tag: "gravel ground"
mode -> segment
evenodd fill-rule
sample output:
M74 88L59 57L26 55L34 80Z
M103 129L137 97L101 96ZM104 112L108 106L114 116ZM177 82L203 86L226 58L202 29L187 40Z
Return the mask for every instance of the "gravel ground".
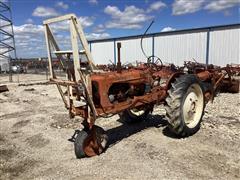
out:
M122 123L118 116L106 119L99 119L96 123L105 129L110 137L110 147L101 155L90 158L76 159L73 150L73 144L67 140L79 126L81 119L69 120L68 113L65 109L55 86L51 85L19 86L13 84L9 86L10 92L5 92L0 94L0 179L89 179L207 179L240 179L240 108L240 94L221 94L215 98L214 102L207 105L201 128L197 134L188 138L178 139L166 129L167 122L164 118L164 112L163 107L155 108L154 112L144 121L138 124L128 125Z

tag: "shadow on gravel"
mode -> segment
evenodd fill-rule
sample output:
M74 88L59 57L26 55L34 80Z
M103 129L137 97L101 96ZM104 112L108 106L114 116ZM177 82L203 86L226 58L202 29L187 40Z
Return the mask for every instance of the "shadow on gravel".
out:
M163 134L164 135L171 138L176 139L180 139L182 138L175 135L177 134L175 134L166 126L163 130L162 132Z
M164 119L164 116L156 115L149 115L147 119L144 121L137 123L128 123L121 121L121 119L117 120L122 123L122 125L115 128L110 129L106 131L107 134L109 139L108 140L108 146L111 146L124 139L130 136L148 128L153 127L159 128L160 127L164 127L163 132L164 135L173 138L177 138L174 134L170 132L170 131L167 127L168 123L167 120Z

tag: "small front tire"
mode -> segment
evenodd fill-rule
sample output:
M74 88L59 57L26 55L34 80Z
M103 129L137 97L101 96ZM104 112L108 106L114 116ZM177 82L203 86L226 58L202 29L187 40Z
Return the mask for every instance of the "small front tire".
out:
M84 151L84 142L88 136L88 133L84 130L80 130L75 139L74 146L75 154L77 158L81 158L86 157L86 155Z
M77 158L83 158L87 156L89 157L101 154L106 148L107 146L108 141L108 137L106 131L102 128L98 126L94 125L92 129L90 130L86 130L84 129L80 131L79 132L77 135L75 139L74 146L75 154ZM97 145L98 146L93 145L96 141ZM96 139L95 141L93 138L94 136Z

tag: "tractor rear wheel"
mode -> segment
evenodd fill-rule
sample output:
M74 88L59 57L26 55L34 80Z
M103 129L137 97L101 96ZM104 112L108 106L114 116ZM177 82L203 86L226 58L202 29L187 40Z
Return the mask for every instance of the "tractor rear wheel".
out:
M204 96L200 81L198 79L195 75L183 75L176 79L175 83L172 83L172 87L168 91L168 96L166 100L167 105L165 106L166 112L166 117L169 123L169 127L177 136L184 137L189 136L195 134L200 128L200 124L202 120L202 117L204 113L205 104L204 100Z

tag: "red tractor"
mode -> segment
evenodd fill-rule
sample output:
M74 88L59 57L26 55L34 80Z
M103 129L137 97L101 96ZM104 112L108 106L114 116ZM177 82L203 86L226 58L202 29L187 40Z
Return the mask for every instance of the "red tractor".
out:
M225 83L224 87L238 91L239 81L232 79L231 69L225 69L217 68L196 63L186 63L184 68L178 68L173 65L169 66L164 66L159 58L149 57L146 63L142 63L132 67L121 67L120 52L121 44L118 44L118 61L117 65L110 68L104 67L105 71L97 69L93 62L89 48L80 24L75 15L71 14L44 21L46 39L48 51L49 64L51 76L51 82L56 84L58 88L66 108L68 109L71 117L80 116L83 118L83 123L84 129L76 131L70 140L74 141L76 158L81 158L85 156L92 156L102 153L106 147L108 139L106 133L101 127L94 125L97 118L117 114L124 120L128 122L137 122L145 119L149 113L153 111L154 106L162 104L165 106L167 119L169 124L169 127L177 136L184 137L192 135L199 130L206 103L214 97L217 89L221 87ZM69 19L72 45L72 50L66 51L61 51L58 46L50 29L50 24ZM60 61L67 75L65 80L57 78L52 67L52 54L55 54ZM82 45L83 49L79 51L77 40L79 39ZM82 62L81 55L85 55L86 63Z

